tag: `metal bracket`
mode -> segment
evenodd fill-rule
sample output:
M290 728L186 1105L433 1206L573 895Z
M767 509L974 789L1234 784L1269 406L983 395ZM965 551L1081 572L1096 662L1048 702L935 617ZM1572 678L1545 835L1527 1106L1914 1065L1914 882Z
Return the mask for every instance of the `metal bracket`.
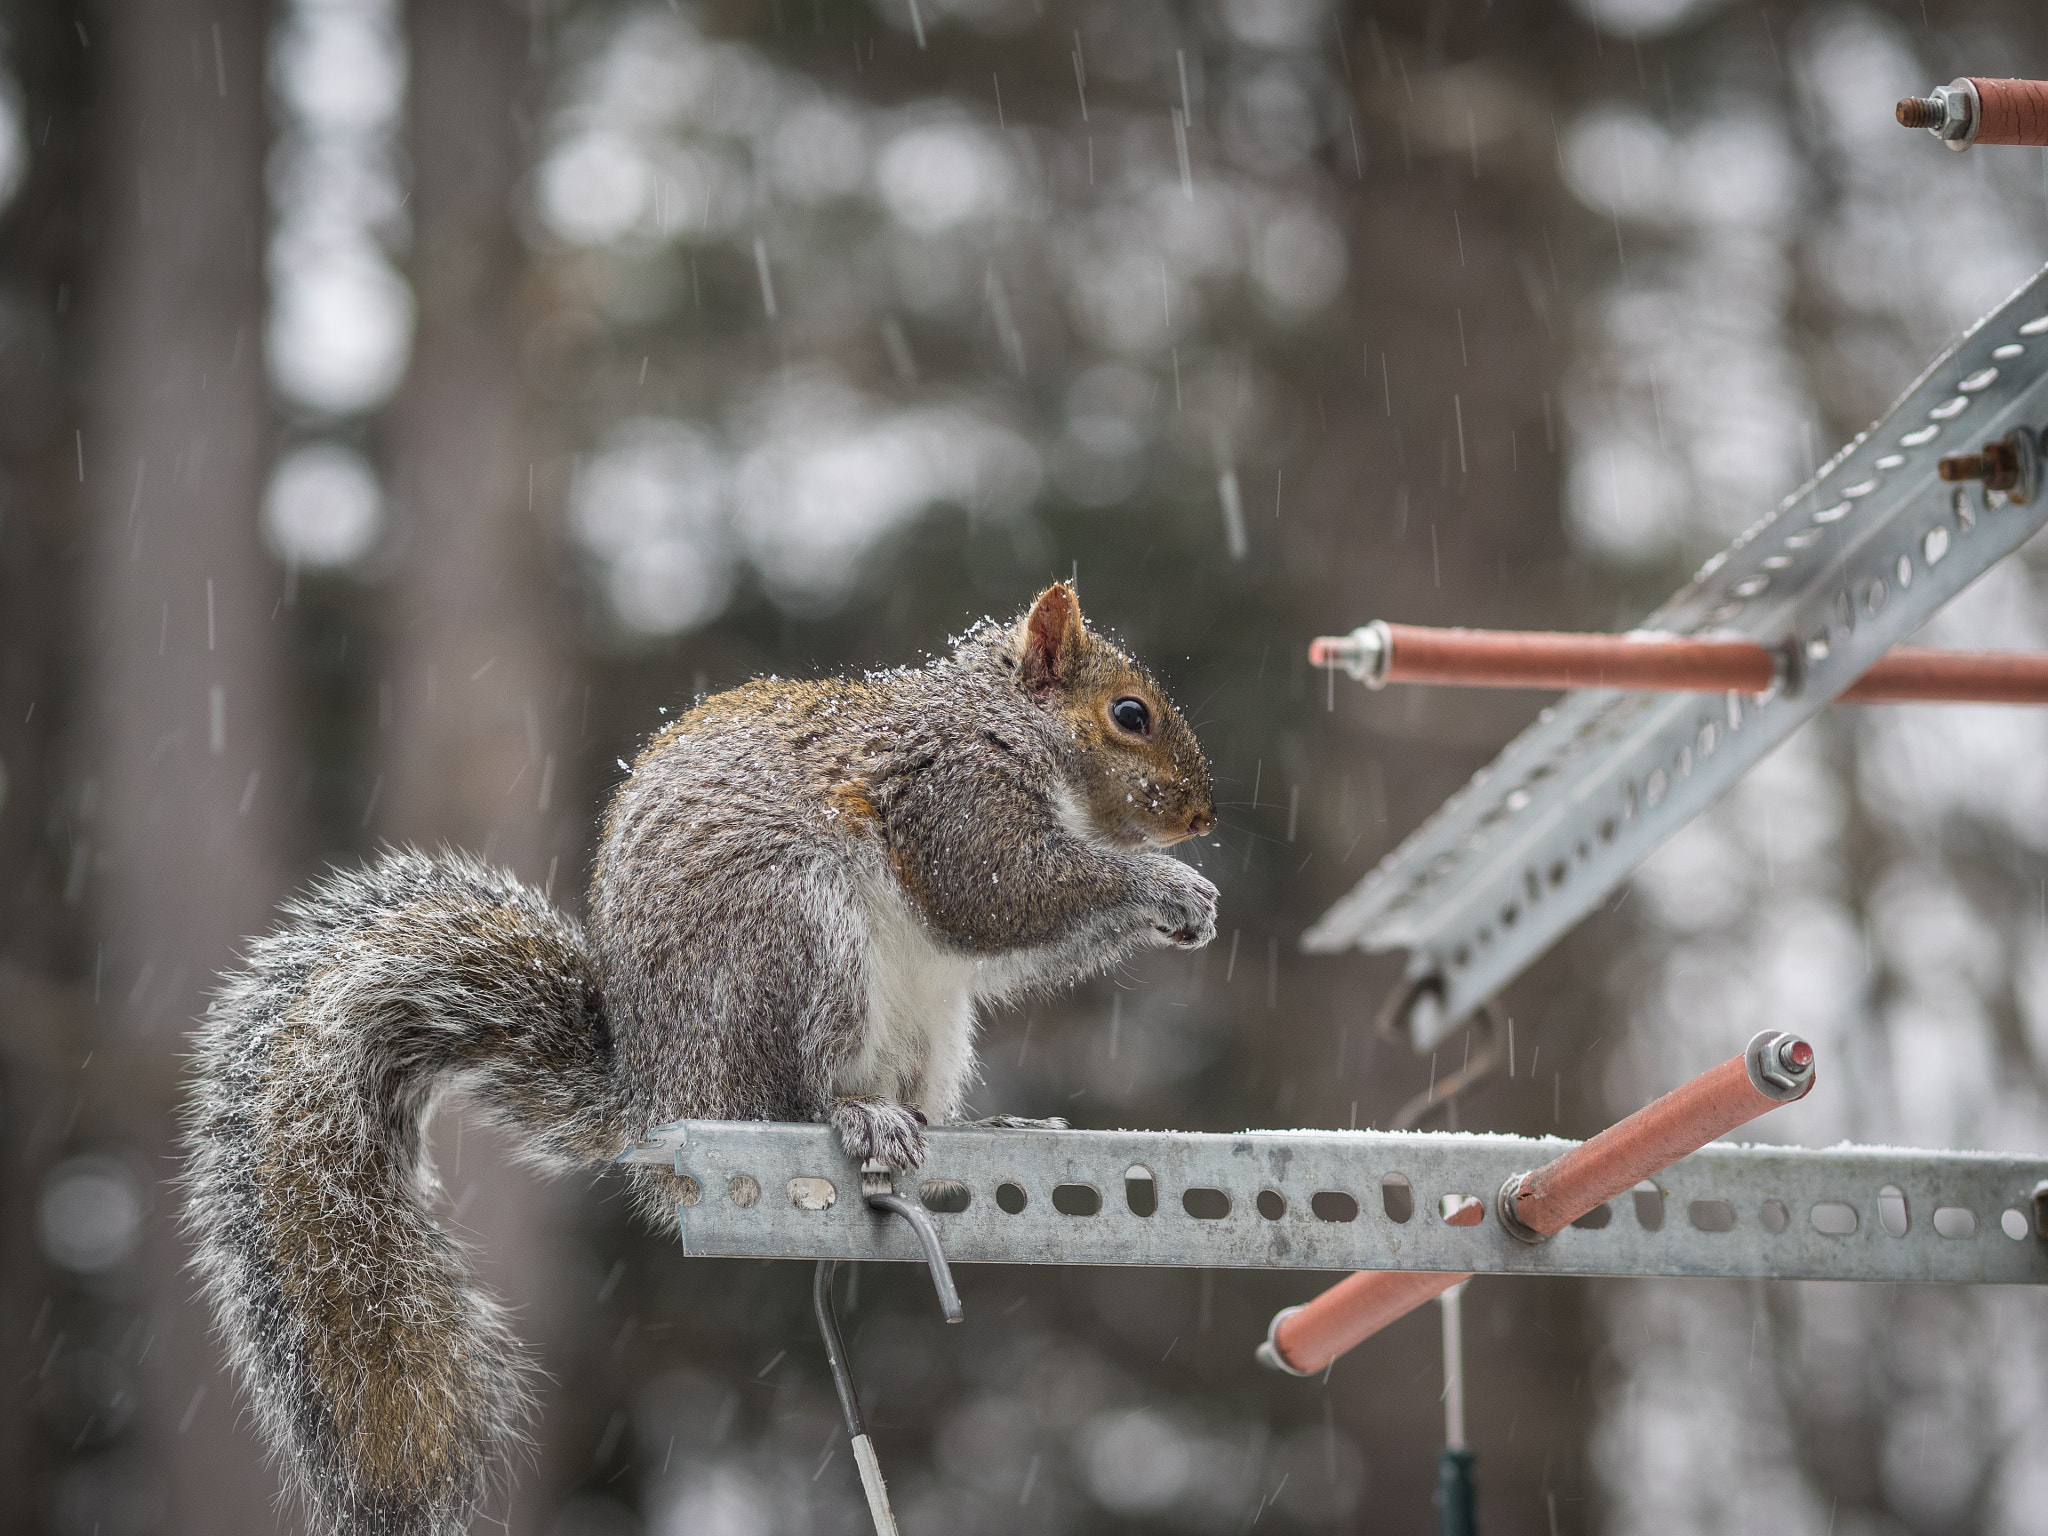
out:
M2048 421L2048 268L1935 361L1888 415L1843 450L1808 484L1708 563L1642 627L1682 635L1729 633L1754 640L1788 657L1786 681L1766 695L1697 696L1581 690L1562 697L1315 924L1302 940L1307 951L1408 949L1407 978L1440 982L1437 1007L1417 1011L1414 1044L1423 1051L1499 991L1612 892L1655 848L1954 596L2048 521L2048 496L2018 504L2001 492L1941 483L1935 467L1944 447L1980 442Z
M1501 1228L1490 1197L1511 1176L1548 1162L1573 1144L1550 1137L1315 1131L1216 1134L937 1128L927 1132L928 1157L908 1186L957 1185L932 1219L953 1262L1771 1277L2048 1284L2048 1241L2036 1236L2035 1190L2048 1180L2048 1158L1846 1147L1822 1150L1715 1143L1658 1174L1654 1192L1610 1202L1603 1226L1571 1225L1538 1247L1519 1242ZM694 1180L698 1195L679 1210L684 1250L691 1255L924 1262L917 1236L859 1199L860 1175L825 1125L684 1120L658 1129L621 1159L670 1167Z

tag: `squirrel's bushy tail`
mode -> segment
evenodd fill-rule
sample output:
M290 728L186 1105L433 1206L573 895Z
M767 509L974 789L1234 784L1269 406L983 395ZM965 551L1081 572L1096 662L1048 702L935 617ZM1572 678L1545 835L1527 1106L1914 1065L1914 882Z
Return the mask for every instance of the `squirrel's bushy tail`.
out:
M391 852L363 871L336 875L287 908L283 927L251 945L247 967L226 977L198 1035L197 1078L187 1120L186 1221L207 1295L265 1437L288 1464L319 1529L368 1536L444 1536L462 1529L517 1436L525 1404L524 1367L500 1306L469 1277L462 1248L431 1219L435 1179L423 1148L423 1124L442 1088L460 1083L486 1113L518 1130L530 1155L555 1165L604 1161L623 1147L609 1074L610 1047L593 964L578 926L514 879L466 858Z

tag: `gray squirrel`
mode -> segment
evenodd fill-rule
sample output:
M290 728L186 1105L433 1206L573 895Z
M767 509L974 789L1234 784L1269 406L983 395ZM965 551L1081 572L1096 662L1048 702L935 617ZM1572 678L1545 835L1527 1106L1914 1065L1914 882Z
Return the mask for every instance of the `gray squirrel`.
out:
M1214 828L1212 784L1196 738L1150 673L1087 627L1071 587L1056 584L1014 625L983 624L931 665L849 680L760 680L705 700L653 737L610 802L582 927L511 877L464 856L394 852L316 885L223 981L200 1027L186 1129L185 1222L227 1352L316 1530L358 1536L448 1536L463 1530L519 1433L527 1369L499 1304L468 1275L460 1245L436 1225L422 1128L443 1091L459 1087L542 1167L605 1165L653 1125L685 1117L829 1122L849 1155L907 1171L924 1159L924 1126L956 1121L972 1078L975 1006L1070 982L1144 945L1202 946L1214 936L1216 888L1164 848ZM640 1166L631 1171L643 1213L672 1227L679 1192L672 1174Z

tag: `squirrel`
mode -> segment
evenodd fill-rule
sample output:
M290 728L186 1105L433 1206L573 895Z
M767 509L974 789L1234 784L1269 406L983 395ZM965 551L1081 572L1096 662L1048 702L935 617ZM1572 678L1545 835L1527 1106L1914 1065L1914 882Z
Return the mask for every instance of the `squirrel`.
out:
M185 1220L205 1294L261 1430L319 1532L439 1536L464 1530L520 1432L528 1371L499 1304L468 1275L461 1246L435 1223L424 1124L447 1088L517 1134L525 1158L550 1169L604 1166L655 1125L685 1117L828 1122L850 1157L908 1171L924 1159L924 1126L957 1121L973 1072L975 1006L1074 981L1147 944L1196 948L1214 937L1217 890L1166 848L1216 825L1210 774L1193 732L1145 668L1087 626L1071 586L1060 583L1011 626L984 621L937 661L855 680L759 680L704 700L652 737L609 803L582 926L513 878L464 855L395 851L315 885L224 979L201 1020L185 1129ZM673 1173L632 1166L637 1204L658 1225L674 1226L680 1189Z

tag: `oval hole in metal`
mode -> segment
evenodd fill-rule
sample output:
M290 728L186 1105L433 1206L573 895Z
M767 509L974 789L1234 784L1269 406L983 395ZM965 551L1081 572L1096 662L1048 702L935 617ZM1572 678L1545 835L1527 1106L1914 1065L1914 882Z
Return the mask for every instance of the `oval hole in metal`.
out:
M761 1191L758 1181L751 1174L741 1173L732 1176L728 1182L728 1196L734 1206L743 1209L751 1208L758 1202Z
M1054 1189L1051 1198L1054 1209L1063 1215L1084 1217L1096 1215L1101 1209L1101 1193L1094 1186L1081 1183L1058 1184Z
M1185 1191L1182 1198L1183 1207L1188 1215L1198 1220L1220 1220L1230 1215L1231 1203L1227 1194L1220 1189L1197 1186Z
M1878 1196L1878 1208L1881 1228L1889 1235L1896 1238L1905 1236L1911 1226L1907 1200L1903 1190L1897 1186L1888 1184L1882 1187Z
M942 1214L958 1214L966 1211L972 1203L972 1192L965 1183L955 1180L941 1179L922 1182L919 1191L920 1200L928 1210Z
M1972 1211L1964 1207L1945 1206L1934 1209L1932 1224L1937 1234L1944 1238L1957 1239L1973 1238L1977 1231L1977 1219Z
M1841 1202L1823 1202L1813 1205L1810 1216L1814 1229L1828 1236L1848 1236L1857 1230L1859 1220L1855 1207Z
M831 1208L836 1202L836 1188L830 1180L814 1176L797 1176L788 1181L787 1192L792 1205L799 1210L815 1212Z
M1256 1198L1256 1205L1260 1215L1269 1221L1277 1221L1283 1218L1287 1209L1286 1199L1280 1192L1270 1189L1260 1190Z
M1439 1200L1439 1215L1446 1225L1456 1227L1475 1227L1483 1222L1486 1205L1478 1197L1464 1194L1445 1194Z
M695 1178L687 1175L680 1175L677 1181L679 1186L678 1203L685 1208L696 1205L701 1197L701 1187Z
M1023 1188L1016 1183L1007 1181L998 1185L996 1193L996 1201L1000 1209L1011 1215L1021 1214L1027 1207L1028 1198Z
M1775 1199L1766 1199L1762 1204L1760 1210L1760 1220L1766 1231L1776 1235L1786 1231L1790 1224L1790 1212L1783 1202Z
M1404 1174L1392 1172L1384 1176L1382 1183L1383 1208L1388 1218L1397 1224L1406 1223L1412 1218L1414 1206L1412 1187Z
M1593 1230L1605 1228L1611 1222L1613 1214L1611 1205L1604 1202L1573 1221L1571 1225L1578 1228Z
M1125 1187L1127 1204L1132 1214L1141 1217L1151 1217L1157 1210L1157 1187L1151 1171L1143 1165L1133 1165L1125 1173Z
M1688 1216L1691 1223L1697 1230L1709 1232L1724 1232L1732 1230L1736 1224L1736 1214L1733 1206L1728 1200L1711 1198L1691 1201L1688 1206Z
M2017 1241L2025 1239L2028 1234L2029 1221L2026 1215L2019 1210L2010 1208L2002 1213L2000 1220L2001 1229L2008 1238Z
M1632 1190L1632 1202L1639 1225L1646 1231L1660 1231L1665 1222L1664 1193L1651 1181L1643 1181Z
M1348 1223L1355 1220L1359 1212L1358 1203L1354 1197L1342 1191L1326 1191L1316 1192L1311 1199L1311 1211L1321 1221L1336 1223Z

